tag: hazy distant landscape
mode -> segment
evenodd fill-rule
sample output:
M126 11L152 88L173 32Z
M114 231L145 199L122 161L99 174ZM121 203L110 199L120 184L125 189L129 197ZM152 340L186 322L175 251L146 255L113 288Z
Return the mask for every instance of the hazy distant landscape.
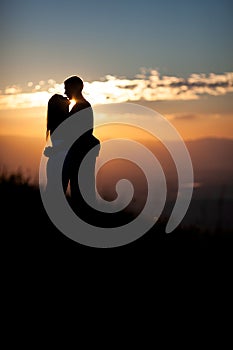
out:
M196 225L204 229L216 230L220 228L226 230L233 230L233 218L231 214L233 205L233 185L232 181L233 175L233 140L229 139L206 138L186 142L193 164L195 186L192 201L189 209L183 221L183 225ZM11 136L0 136L0 155L2 172L7 169L8 174L14 173L20 170L21 173L30 178L33 183L38 184L38 172L40 159L44 145L44 140L40 138L35 138ZM136 212L143 206L146 198L146 189L145 180L142 173L130 165L121 167L121 163L111 162L99 172L97 179L97 186L100 193L106 199L113 199L115 194L115 185L117 181L123 177L130 178L135 187L134 199L129 209ZM160 143L156 142L153 144L144 143L152 150L162 165L166 176L168 190L167 201L163 214L166 218L172 209L177 192L177 178L175 166L168 152Z

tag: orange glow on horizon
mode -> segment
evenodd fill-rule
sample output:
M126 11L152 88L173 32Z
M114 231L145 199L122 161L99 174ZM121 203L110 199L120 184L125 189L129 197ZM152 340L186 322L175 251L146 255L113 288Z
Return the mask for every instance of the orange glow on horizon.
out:
M181 115L166 114L164 115L177 130L183 138L185 140L209 137L228 138L232 138L233 122L233 114L197 114L190 116L184 117ZM47 107L38 107L38 108L10 110L4 111L0 110L0 135L15 135L29 137L37 137L45 139ZM109 127L105 126L94 129L94 134L102 140L117 137L122 137L143 138L150 137L135 127ZM107 118L102 122L108 122Z

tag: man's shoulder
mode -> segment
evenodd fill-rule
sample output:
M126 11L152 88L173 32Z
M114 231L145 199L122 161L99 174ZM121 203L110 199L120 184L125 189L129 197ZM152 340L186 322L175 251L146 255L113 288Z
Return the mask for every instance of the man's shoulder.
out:
M84 108L91 107L91 104L88 102L90 101L84 100L82 102L81 100L78 104L77 102L76 104L78 107L83 109Z
M91 104L86 100L84 100L84 101L76 103L73 107L70 112L70 116L71 115L84 109L87 108L91 107Z

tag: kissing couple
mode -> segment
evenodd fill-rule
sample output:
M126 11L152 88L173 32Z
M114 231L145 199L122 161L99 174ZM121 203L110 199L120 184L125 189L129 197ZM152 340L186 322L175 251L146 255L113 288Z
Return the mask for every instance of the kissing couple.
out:
M65 195L69 184L70 187L70 195L72 207L77 209L83 204L83 198L81 194L78 175L81 163L89 151L94 148L85 161L85 181L83 190L94 202L96 197L95 174L95 168L96 158L99 154L100 146L100 142L93 134L93 126L94 122L93 111L91 105L84 97L82 92L84 85L83 80L77 76L71 76L64 81L64 93L66 96L56 94L51 97L48 102L47 115L47 121L46 140L50 139L52 146L49 146L44 149L44 155L48 157L47 168L47 184L46 191L50 191L54 189L56 184L56 174L60 156L65 156L62 172L62 185ZM71 116L79 118L82 126L85 131L68 149L66 145L69 144L69 135L65 134L53 133L63 122ZM69 112L71 100L76 103ZM76 131L79 136L78 130L71 130L72 136Z

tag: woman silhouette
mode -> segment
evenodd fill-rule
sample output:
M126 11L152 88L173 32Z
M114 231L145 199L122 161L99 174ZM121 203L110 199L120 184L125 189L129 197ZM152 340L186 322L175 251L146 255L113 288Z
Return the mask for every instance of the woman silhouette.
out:
M50 146L46 147L44 151L45 156L49 157L47 164L47 186L46 190L48 191L53 189L55 184L55 178L54 174L56 174L58 161L62 154L66 152L65 147L64 140L55 138L53 132L65 119L69 117L69 107L70 101L65 97L58 94L54 94L48 102L47 115L47 120L46 141L50 136L52 147Z
M46 138L47 140L50 134L51 142L53 142L52 138L52 134L57 127L69 116L69 106L70 102L69 99L61 95L57 94L54 94L50 99L48 103L47 116L47 123Z

